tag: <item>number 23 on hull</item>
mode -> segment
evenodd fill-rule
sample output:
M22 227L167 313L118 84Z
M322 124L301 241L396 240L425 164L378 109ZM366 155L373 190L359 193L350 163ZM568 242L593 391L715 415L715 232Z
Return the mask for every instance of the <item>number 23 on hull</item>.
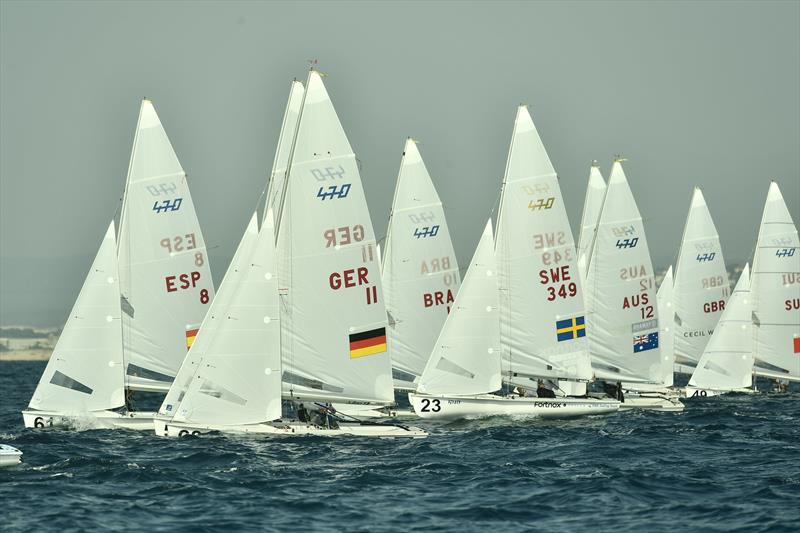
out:
M470 396L438 396L415 393L409 393L409 400L417 416L428 419L451 420L465 418L478 418L492 416L524 416L550 418L567 418L590 415L612 413L618 411L620 403L615 400L585 398L535 398L511 396L505 397L489 394Z

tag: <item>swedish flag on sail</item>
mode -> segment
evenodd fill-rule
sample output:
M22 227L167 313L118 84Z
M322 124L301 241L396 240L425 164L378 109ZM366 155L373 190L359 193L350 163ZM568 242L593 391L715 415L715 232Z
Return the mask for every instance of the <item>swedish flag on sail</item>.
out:
M561 320L556 321L557 338L558 342L584 337L586 333L585 320L585 316L577 316L577 317Z

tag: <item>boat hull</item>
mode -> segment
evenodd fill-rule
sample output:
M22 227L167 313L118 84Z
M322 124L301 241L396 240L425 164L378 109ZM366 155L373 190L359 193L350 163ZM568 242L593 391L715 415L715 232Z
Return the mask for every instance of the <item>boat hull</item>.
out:
M13 466L21 463L22 453L21 451L11 446L7 445L0 445L0 467Z
M50 411L27 410L22 412L25 427L37 429L54 427L61 428L82 428L123 429L143 431L152 430L155 412L142 412L120 413L109 411L99 411L77 414L68 414Z
M754 394L757 392L752 389L745 388L728 390L722 390L706 389L688 386L681 390L682 397L689 398L701 398L712 397L730 393Z
M300 422L282 422L236 425L205 425L185 423L156 418L151 425L157 435L171 437L199 436L203 434L214 432L237 434L250 434L260 437L283 437L316 436L339 438L346 437L398 438L424 438L429 435L420 428L387 424L358 423L340 422L339 428L331 429Z
M513 396L505 397L494 395L457 396L429 395L417 393L409 393L409 400L419 418L449 420L468 418L477 418L493 416L526 416L546 418L569 418L592 415L609 414L617 411L620 405L616 400L587 398L533 398Z
M678 391L670 391L666 393L654 391L652 392L646 392L626 391L624 395L624 400L620 405L620 411L639 409L669 412L680 412L684 410L684 405L680 402Z

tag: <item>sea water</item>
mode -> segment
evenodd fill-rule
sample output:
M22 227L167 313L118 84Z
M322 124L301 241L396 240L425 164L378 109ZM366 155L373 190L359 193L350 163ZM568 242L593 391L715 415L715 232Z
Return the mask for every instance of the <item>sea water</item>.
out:
M0 441L24 451L23 465L0 469L0 531L85 530L179 530L368 531L600 531L797 531L800 526L800 393L743 395L687 400L685 412L679 414L636 411L565 421L497 418L447 424L415 421L431 433L425 440L328 439L316 437L277 439L215 435L178 439L159 438L150 433L119 430L25 430L19 411L27 405L45 363L0 362Z

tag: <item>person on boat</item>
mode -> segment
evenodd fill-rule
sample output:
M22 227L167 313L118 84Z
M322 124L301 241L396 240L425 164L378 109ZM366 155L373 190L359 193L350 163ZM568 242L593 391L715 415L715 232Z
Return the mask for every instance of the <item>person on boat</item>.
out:
M543 380L538 380L537 395L540 398L556 398L555 392L546 386Z
M302 422L309 422L310 419L308 411L302 403L300 403L297 409L297 416L299 421Z
M616 399L620 402L624 402L624 398L623 389L621 381L618 381L616 385L617 391L617 395Z
M131 389L125 389L125 408L127 412L133 412L135 409L135 404L133 399L134 395L134 391Z
M336 410L329 402L326 406L326 421L328 429L339 429L339 425L335 416Z
M514 388L513 392L519 397L524 397L528 396L526 390L522 387L518 387L518 386Z

